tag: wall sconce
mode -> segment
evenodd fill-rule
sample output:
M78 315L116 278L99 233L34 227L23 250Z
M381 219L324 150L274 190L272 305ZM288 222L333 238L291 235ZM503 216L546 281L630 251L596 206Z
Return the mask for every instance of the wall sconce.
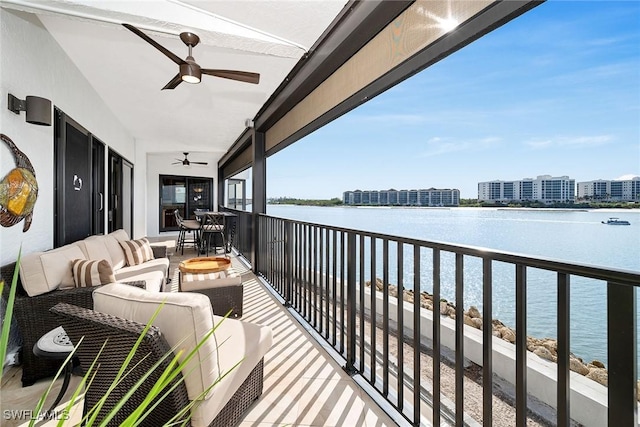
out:
M51 126L51 115L52 117L51 101L47 99L35 96L27 96L24 101L17 98L11 94L8 94L8 109L17 114L21 111L26 111L26 121L33 124L47 126Z

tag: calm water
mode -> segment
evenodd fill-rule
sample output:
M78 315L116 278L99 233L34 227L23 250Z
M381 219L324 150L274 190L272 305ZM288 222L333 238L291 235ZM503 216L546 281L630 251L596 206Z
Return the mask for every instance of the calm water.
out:
M583 211L458 208L446 209L400 208L308 207L268 205L267 213L274 216L426 240L476 246L543 257L635 271L640 271L640 210L603 210ZM606 292L604 284L583 279L571 278L571 351L589 361L595 358L606 363ZM539 337L556 337L556 276L552 273L528 269L528 335ZM513 267L496 264L493 271L494 289L494 317L514 327L515 297ZM482 309L481 263L470 258L465 263L465 306L474 305ZM455 296L453 258L442 257L442 297L453 302ZM632 222L630 226L609 226L600 223L613 215ZM405 287L412 288L411 258L405 256ZM431 292L429 281L431 271L422 271L423 290ZM430 266L429 254L423 254L423 265Z

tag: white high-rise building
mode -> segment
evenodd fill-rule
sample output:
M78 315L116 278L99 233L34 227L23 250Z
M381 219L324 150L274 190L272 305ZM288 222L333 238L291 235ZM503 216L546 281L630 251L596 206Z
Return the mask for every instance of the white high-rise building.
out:
M640 176L635 176L628 179L608 180L602 180L602 179L577 183L577 199L582 200L620 201L640 201Z
M442 189L428 188L430 189L408 190L397 190L393 189L376 191L377 190L367 191L356 190L354 191L345 191L343 194L343 203L346 205L364 205L389 206L459 206L460 200L460 193L458 189Z
M534 179L530 178L526 178L516 181L505 181L497 180L478 183L478 200L494 203L499 202L524 201L537 201L545 203L563 203L575 201L575 180L571 179L567 176L557 177L553 177L549 175L542 175Z

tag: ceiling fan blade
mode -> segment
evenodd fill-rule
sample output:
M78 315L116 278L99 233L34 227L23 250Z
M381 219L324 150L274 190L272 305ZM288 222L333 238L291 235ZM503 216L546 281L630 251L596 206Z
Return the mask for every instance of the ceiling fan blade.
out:
M206 165L208 165L208 162L201 162L192 161L189 163L193 164Z
M179 65L186 63L185 61L152 39L140 30L132 25L123 23L122 25L137 35L160 51L174 62Z
M182 81L180 74L178 73L175 77L162 88L162 90L169 89L173 89L179 85Z
M179 162L173 162L170 164L182 164L182 161L177 161Z
M260 74L256 73L240 71L231 70L209 69L201 69L201 73L213 76L235 80L255 84L259 84Z

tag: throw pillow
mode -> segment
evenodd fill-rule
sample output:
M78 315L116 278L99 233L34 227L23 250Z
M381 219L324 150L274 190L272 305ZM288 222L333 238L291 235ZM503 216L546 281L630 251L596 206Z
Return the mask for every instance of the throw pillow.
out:
M153 251L150 246L150 243L146 237L141 239L135 240L121 241L119 242L124 252L126 262L128 266L133 266L154 259Z
M72 275L76 287L91 287L104 284L116 282L112 268L107 260L91 260L77 259L72 261Z

